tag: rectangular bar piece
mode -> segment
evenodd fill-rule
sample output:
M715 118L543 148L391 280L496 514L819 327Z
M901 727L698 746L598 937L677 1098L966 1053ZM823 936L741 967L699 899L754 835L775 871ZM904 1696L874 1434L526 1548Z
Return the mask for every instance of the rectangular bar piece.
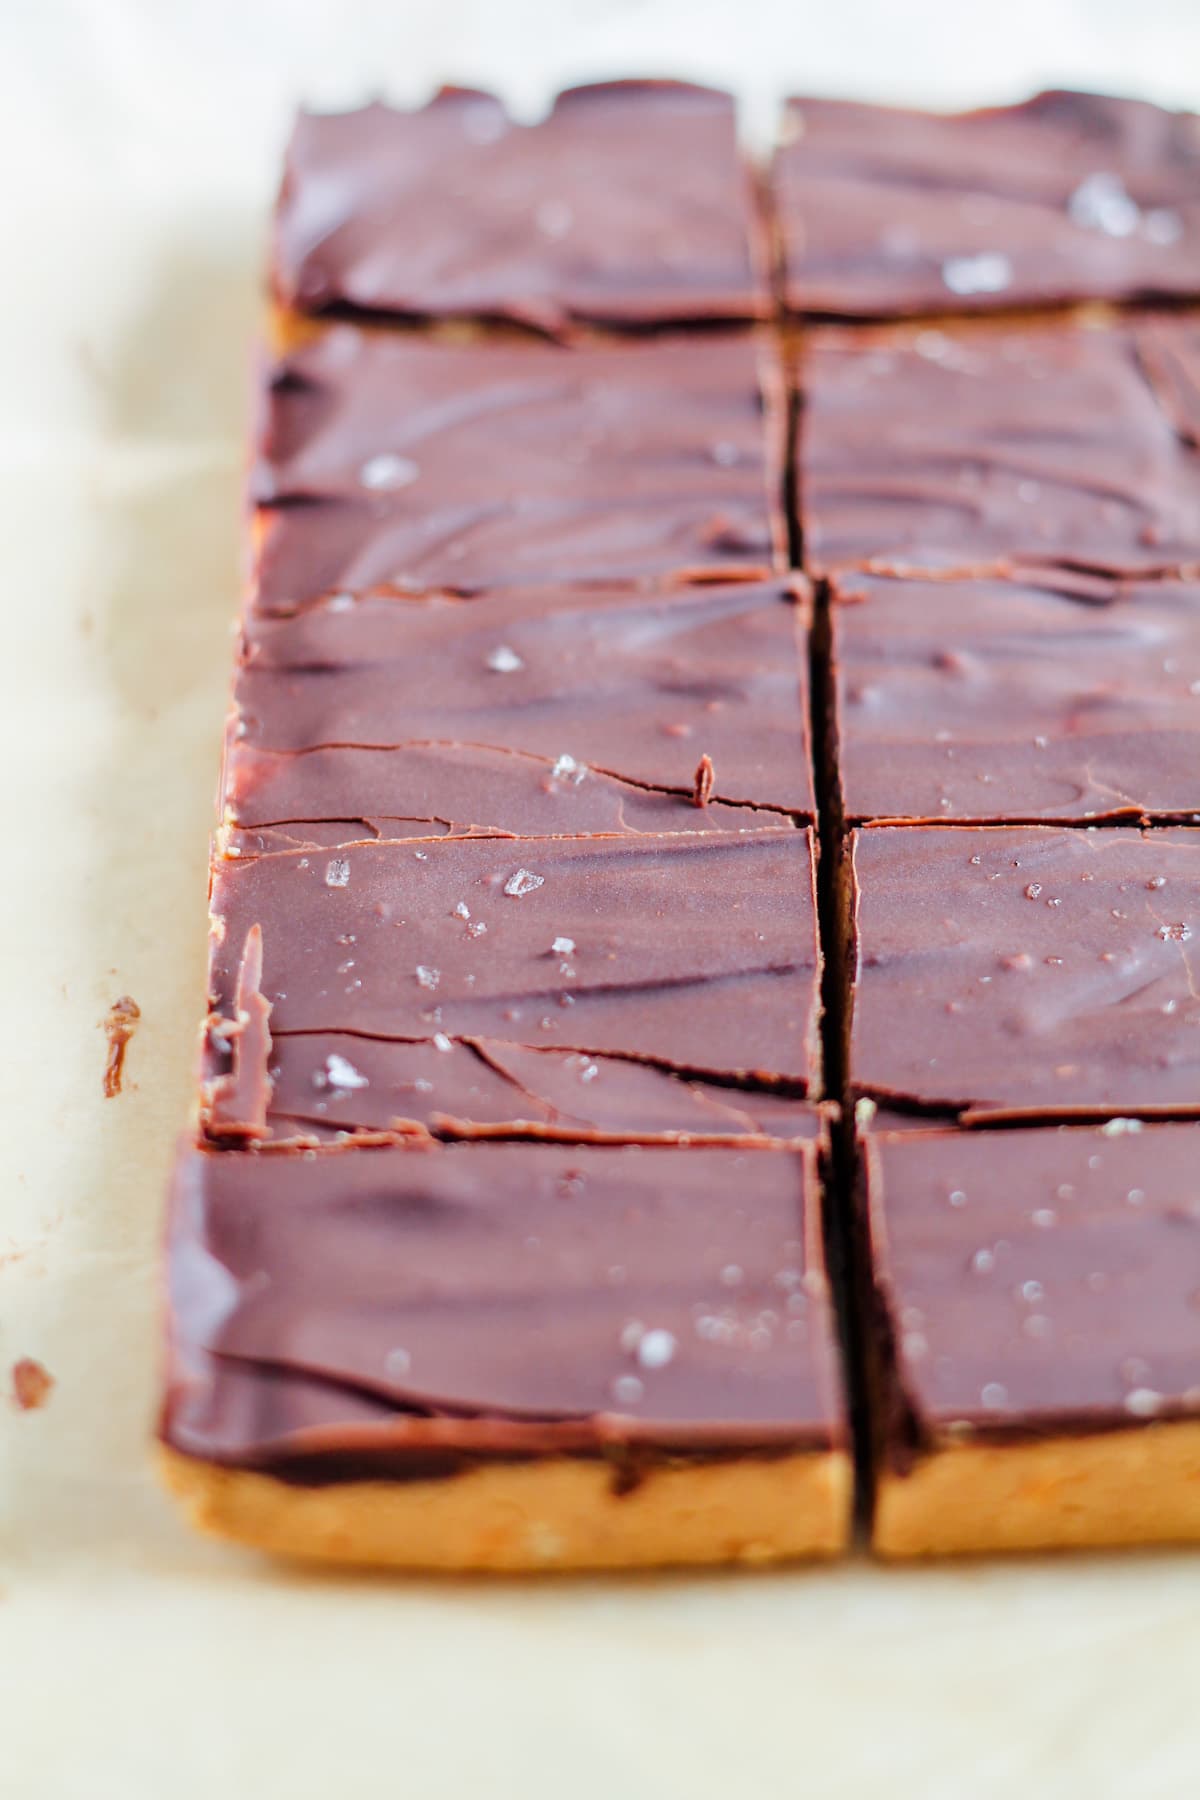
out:
M1123 582L1063 572L1033 581L936 581L847 575L833 583L832 654L836 680L839 772L845 813L851 820L966 821L1185 819L1200 816L1200 581Z
M213 1135L258 1138L274 1133L274 1082L288 1122L304 1114L294 1096L308 1084L313 1110L337 1096L339 1128L377 1129L382 1092L397 1095L390 1128L445 1129L446 1118L467 1124L462 1071L475 1075L473 1058L451 1056L463 1044L515 1083L512 1123L540 1117L528 1094L562 1078L584 1108L604 1105L591 1084L622 1093L622 1072L609 1076L607 1058L644 1065L702 1083L768 1088L794 1100L820 1098L819 987L812 833L778 829L748 833L618 839L444 840L360 845L335 855L280 853L218 863L214 879L205 1119ZM685 1083L676 1088L644 1079L630 1090L629 1135L643 1135L645 1102L678 1108L676 1129L685 1136L696 1127L696 1099ZM381 1070L368 1065L382 1043L402 1046ZM280 1047L295 1037L305 1058L280 1061ZM621 1135L620 1109L610 1102L605 1131ZM733 1108L751 1102L732 1092L713 1097ZM492 1102L480 1125L500 1125Z
M286 1155L185 1151L177 1172L169 1247L172 1335L169 1393L162 1425L167 1477L200 1526L267 1550L335 1561L415 1567L504 1569L741 1561L835 1554L847 1542L851 1472L821 1240L816 1153L571 1149L507 1145Z
M807 717L807 597L800 585L778 582L636 592L581 588L509 590L467 602L439 593L404 599L380 593L316 605L286 619L248 619L223 783L226 822L241 852L287 842L306 845L305 823L341 824L318 841L487 831L525 835L750 829L775 822L770 811L813 817Z
M883 1335L875 1372L877 1412L883 1429L873 1546L887 1557L1200 1539L1200 1211L1196 1203L1200 1130L1187 1124L1145 1127L1119 1120L1098 1129L972 1133L951 1131L868 1138L867 1163L876 1311Z
M863 333L829 329L811 333L801 372L804 401L797 452L806 568L822 576L852 567L899 574L1001 574L1066 568L1129 577L1200 569L1200 385L1187 381L1200 353L1200 324L1181 317L1100 327L1046 322L977 328L898 327Z
M622 81L575 88L560 95L547 117L532 125L517 124L492 94L445 88L422 109L406 112L379 103L341 115L300 114L289 147L275 231L273 285L283 303L309 313L341 308L415 318L507 319L562 335L581 322L626 327L766 317L770 311L764 234L746 165L738 150L733 99L721 91L670 81Z
M461 591L553 582L762 578L784 569L782 377L775 348L765 334L743 331L578 347L519 341L448 342L338 323L283 356L273 369L250 492L261 505L254 605L265 611L289 611L324 594L382 584Z
M880 1101L980 1118L1200 1114L1200 831L1190 828L1079 830L1032 827L872 827L855 833L852 850L856 978L849 1052L854 1092Z
M1200 120L1137 100L1053 90L1019 105L942 115L817 97L788 101L773 173L788 308L799 312L858 318L984 311L1076 301L1200 296Z

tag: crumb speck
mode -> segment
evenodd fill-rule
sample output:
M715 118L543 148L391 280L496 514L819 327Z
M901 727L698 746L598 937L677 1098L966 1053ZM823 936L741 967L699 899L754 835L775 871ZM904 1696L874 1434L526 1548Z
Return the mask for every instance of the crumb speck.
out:
M17 1408L22 1411L39 1410L47 1404L55 1384L54 1379L42 1363L32 1357L23 1357L13 1364L11 1372L13 1401Z
M113 1098L121 1093L126 1052L141 1017L139 1005L127 994L114 1001L101 1024L107 1038L108 1047L103 1076L103 1093L105 1098Z

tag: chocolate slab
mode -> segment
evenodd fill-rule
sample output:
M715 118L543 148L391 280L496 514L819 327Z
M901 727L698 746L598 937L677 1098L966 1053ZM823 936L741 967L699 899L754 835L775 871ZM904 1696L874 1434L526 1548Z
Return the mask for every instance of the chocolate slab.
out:
M341 115L300 114L289 146L275 232L273 282L279 299L306 312L341 307L419 317L505 318L560 333L577 321L623 326L766 317L769 307L762 231L737 143L733 98L716 90L676 82L624 81L568 90L537 125L517 124L493 95L460 89L443 89L426 107L406 112L379 103Z
M1127 576L1200 568L1200 458L1193 433L1181 429L1182 388L1165 384L1164 368L1191 360L1200 328L1187 317L1093 328L1066 324L1008 325L988 330L899 327L862 334L828 329L811 333L801 375L805 399L798 451L806 567L821 575L845 567L872 567L878 572L974 572L1065 566Z
M331 591L387 584L469 590L540 582L642 580L658 575L765 576L783 567L781 376L775 351L765 336L745 331L571 348L537 342L443 342L408 333L372 332L345 323L323 331L275 365L251 485L252 498L278 508L262 520L255 603L265 610L289 609Z
M276 1038L269 1061L270 1096L262 1131L251 1134L270 1144L338 1142L348 1137L406 1140L433 1135L450 1140L498 1136L558 1139L571 1142L638 1141L816 1140L822 1132L819 1110L781 1091L721 1086L640 1061L485 1040L447 1041L444 1048L428 1039L407 1042L320 1031ZM209 1116L208 1082L224 1080L229 1058L217 1026L217 1042L207 1041L202 1117ZM247 1136L229 1115L212 1136Z
M438 594L407 600L378 595L312 607L290 618L248 621L223 795L237 825L366 818L386 836L473 829L543 834L626 830L744 828L771 822L750 807L773 807L811 817L814 809L807 741L807 602L788 584L741 584L648 594L580 589L509 591L466 602ZM696 770L703 755L713 767L712 801L695 805Z
M597 1454L626 1442L710 1450L834 1445L844 1440L830 1307L821 1254L815 1152L601 1149L479 1144L471 1147L281 1155L187 1151L177 1168L169 1242L173 1359L163 1435L178 1450L218 1462L320 1473L322 1458L375 1456L382 1472L424 1474L420 1451L530 1455L558 1450Z
M1113 1128L988 1133L941 1132L869 1139L867 1157L874 1277L890 1344L892 1461L901 1461L942 1433L1008 1436L1132 1427L1156 1418L1200 1413L1200 1337L1195 1320L1200 1278L1200 1211L1196 1202L1200 1131L1193 1125L1134 1126L1119 1119Z
M1044 93L1021 105L955 114L935 114L829 99L795 99L787 105L773 183L785 271L785 303L794 311L863 318L949 312L974 312L1087 299L1127 300L1200 296L1200 119L1135 100L1061 91Z
M998 820L1200 816L1200 581L1133 582L1064 575L1033 581L928 581L848 576L835 586L832 651L836 669L841 784L846 814L853 819Z
M383 843L329 855L278 854L216 865L210 979L218 1042L233 1052L252 990L266 1004L270 1036L334 1032L447 1046L462 1038L631 1058L710 1075L785 1080L796 1093L819 1096L818 968L811 833L788 830L632 839L430 840L423 846ZM265 1128L265 1064L232 1067L242 1124ZM261 938L262 978L248 979L247 967Z
M854 835L857 974L851 1041L851 1070L854 1089L880 1099L973 1114L1200 1114L1200 967L1194 953L1200 941L1200 829L1060 830L1036 827L874 827Z

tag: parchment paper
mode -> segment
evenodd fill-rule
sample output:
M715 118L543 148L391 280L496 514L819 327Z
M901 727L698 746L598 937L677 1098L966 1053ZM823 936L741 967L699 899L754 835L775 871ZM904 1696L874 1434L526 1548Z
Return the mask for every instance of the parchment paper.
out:
M1194 1795L1199 1780L1200 1557L1149 1555L887 1573L863 1563L816 1574L527 1583L356 1580L290 1573L189 1535L151 1480L146 1455L156 1387L157 1242L164 1175L186 1110L203 981L206 851L237 589L239 478L263 226L289 110L299 96L346 102L377 89L415 100L442 77L498 83L528 109L563 81L622 72L675 72L739 85L759 135L783 86L968 103L1071 77L1193 103L1200 99L1200 31L1194 1L1006 0L1004 7L679 3L284 0L11 0L0 12L4 262L0 293L0 534L4 628L2 932L5 1012L0 1231L0 1793L15 1800L356 1800L360 1796L701 1800L708 1795L918 1796L921 1800ZM103 1013L123 993L143 1009L121 1097L102 1100ZM20 1412L8 1397L11 1364L37 1357L56 1382L44 1409Z

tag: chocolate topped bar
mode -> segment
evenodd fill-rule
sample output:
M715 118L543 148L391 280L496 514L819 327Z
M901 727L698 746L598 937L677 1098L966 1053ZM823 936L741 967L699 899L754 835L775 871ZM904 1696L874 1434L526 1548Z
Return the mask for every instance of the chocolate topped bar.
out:
M832 651L837 687L840 780L846 815L855 820L1060 820L1200 816L1200 581L1122 582L1064 572L1037 581L934 581L846 575L835 584Z
M483 92L445 88L425 107L408 112L377 104L340 115L300 114L290 143L276 226L273 282L279 299L305 312L342 308L428 318L452 316L513 320L557 333L577 322L642 327L682 321L745 320L767 316L768 297L762 229L737 143L732 96L713 89L666 81L622 81L571 89L534 126L514 123L500 100Z
M1195 297L1200 291L1200 119L1135 100L1061 91L1043 93L1022 105L943 115L838 100L800 99L789 101L774 167L774 189L785 269L786 304L794 311L862 318L989 310L1081 300Z
M508 591L466 602L441 593L402 599L379 593L325 602L286 619L249 619L226 770L225 803L232 824L251 827L320 820L348 822L345 836L426 836L442 831L493 830L543 835L592 831L745 829L775 821L757 806L811 816L814 807L807 744L807 598L786 582L636 592L580 588ZM695 793L701 758L707 758L711 791Z
M215 1133L264 1136L271 1099L270 1043L290 1034L330 1034L428 1044L444 1056L462 1039L521 1048L616 1056L725 1079L785 1081L796 1095L819 1096L818 980L812 840L807 831L776 829L749 833L628 839L450 840L358 846L335 855L283 853L219 863L214 876L210 1043L219 1060L209 1100ZM328 1084L353 1090L371 1079L356 1061L347 1076L338 1061ZM438 1102L418 1101L418 1121ZM240 1022L245 1014L257 1023L249 1035Z
M494 1145L426 1150L333 1151L303 1156L188 1151L177 1168L169 1246L173 1357L164 1429L167 1442L190 1455L315 1481L368 1473L406 1479L453 1473L465 1456L602 1455L628 1444L705 1453L841 1445L844 1432L829 1299L822 1262L814 1152L595 1149Z
M1183 1414L1200 1415L1200 1340L1196 1325L1196 1296L1200 1275L1200 1211L1196 1203L1200 1132L1194 1125L1136 1127L1120 1119L1111 1127L988 1134L941 1132L870 1139L867 1158L875 1280L890 1328L891 1457L903 1459L948 1431L1010 1435L1122 1428Z
M857 976L850 1050L853 1087L875 1098L980 1117L1005 1114L1049 1116L1175 1113L1200 1115L1200 925L1200 830L874 827L855 834L853 850Z
M1182 372L1194 365L1200 325L1183 318L1100 328L1046 324L975 329L896 328L865 334L829 330L812 333L802 371L804 406L798 454L806 567L818 574L851 567L896 573L964 573L1064 567L1130 576L1200 569L1200 415Z
M337 324L276 364L251 483L253 498L276 509L262 518L255 603L266 610L288 609L332 591L383 584L460 590L572 580L643 580L661 575L764 576L783 566L781 375L769 341L752 331L577 348L521 342L444 343L405 333L380 333Z

